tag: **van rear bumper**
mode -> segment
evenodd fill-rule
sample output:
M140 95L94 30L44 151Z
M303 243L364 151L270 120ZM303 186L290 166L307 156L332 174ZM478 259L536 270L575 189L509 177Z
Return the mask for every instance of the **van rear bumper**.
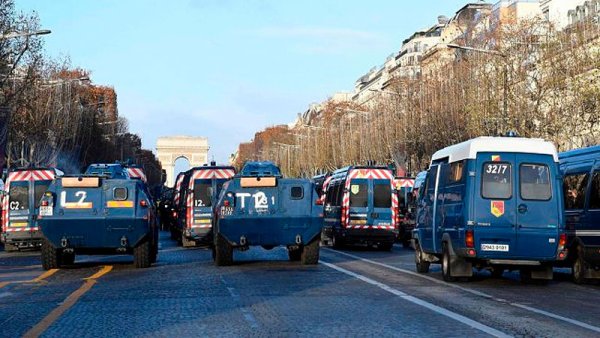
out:
M35 230L33 231L27 230L25 231L17 231L19 232L8 231L2 234L2 242L8 244L16 246L19 248L36 248L41 246L43 236L40 230Z
M190 239L201 242L205 241L210 242L212 242L212 236L210 236L212 233L212 227L208 228L193 228L189 229L189 228L185 230L185 236L189 239Z
M398 234L398 230L372 229L374 228L360 229L334 228L333 231L335 235L340 237L345 243L362 243L373 244L381 242L392 243L394 242Z

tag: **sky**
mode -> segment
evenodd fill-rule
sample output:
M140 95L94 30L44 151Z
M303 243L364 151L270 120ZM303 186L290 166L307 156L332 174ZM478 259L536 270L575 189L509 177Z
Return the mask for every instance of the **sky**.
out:
M209 158L225 164L240 142L250 141L256 132L268 126L290 123L312 103L325 100L337 91L353 91L354 82L373 67L383 64L386 57L400 49L402 41L416 31L434 25L438 15L451 16L468 2L462 0L208 0L55 0L15 0L17 9L27 12L37 11L42 27L53 32L43 37L47 54L53 58L70 58L72 66L91 70L94 84L113 86L117 92L119 114L129 120L129 130L141 136L144 147L154 150L159 136L184 135L208 137L210 147Z

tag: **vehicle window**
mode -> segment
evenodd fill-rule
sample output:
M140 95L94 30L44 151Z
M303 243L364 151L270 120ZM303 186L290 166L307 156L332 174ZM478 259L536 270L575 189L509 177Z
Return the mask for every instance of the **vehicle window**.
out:
M292 187L291 190L291 198L294 199L302 199L303 197L303 188L300 186L296 186L298 187Z
M51 183L51 181L47 180L43 181L35 181L34 184L34 196L35 208L39 208L42 196L46 192L48 188Z
M488 199L510 199L512 196L512 167L510 163L504 162L487 162L483 164L482 179L482 187L481 189L482 197Z
M374 183L374 193L373 200L374 208L391 208L391 187L389 182L384 183Z
M27 210L29 207L29 182L14 182L10 184L9 199L9 210Z
M551 199L552 195L552 189L550 179L549 167L547 165L539 164L521 164L519 169L520 185L520 194L522 199L527 200L543 200L543 201Z
M453 184L460 183L463 179L464 165L464 161L459 161L461 162L455 162L450 164L450 170L448 180L448 184Z
M337 184L335 188L335 194L333 197L333 205L336 206L341 206L342 204L344 190L344 186L341 181L340 183Z
M566 210L579 210L584 208L586 191L588 180L589 174L572 174L570 175L566 175L563 180L564 200Z
M437 176L437 171L439 170L439 166L437 166L437 165L432 167L427 175L427 178L425 184L423 198L427 200L425 201L428 203L433 203L434 199L435 189L435 183Z
M209 180L195 180L194 185L193 207L210 207L212 204L212 182Z
M350 207L367 207L368 203L368 181L364 180L352 180L350 184Z
M117 201L122 201L127 200L128 194L127 188L122 187L118 187L113 189L113 199Z
M600 209L600 171L596 171L598 172L595 172L593 178L590 193L590 200L589 209L593 209L597 210Z

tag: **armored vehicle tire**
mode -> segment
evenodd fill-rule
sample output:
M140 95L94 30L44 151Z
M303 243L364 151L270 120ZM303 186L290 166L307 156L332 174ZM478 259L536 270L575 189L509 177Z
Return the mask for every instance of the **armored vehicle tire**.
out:
M214 259L215 265L220 266L225 266L233 264L233 248L227 241L227 240L217 233L215 235L215 240L214 247L215 245L214 253L215 251Z
M18 247L15 245L7 243L5 243L4 246L4 251L9 252L11 252L18 251Z
M150 267L152 258L152 253L151 242L147 239L134 248L133 252L134 260L134 264L136 268L146 268Z
M583 258L583 251L581 246L578 246L576 252L577 255L572 265L572 275L573 281L577 284L581 284L585 283L585 274L586 264Z
M447 244L443 244L442 268L443 277L444 281L448 282L452 282L456 281L456 278L452 276L451 265L451 258L449 249Z
M302 248L301 256L300 261L301 259L301 264L306 265L313 265L318 264L320 247L319 244L319 238L313 240L313 241L306 245Z
M378 248L382 251L391 251L393 247L393 242L389 242L384 243L380 243L378 246Z
M63 252L61 255L61 265L73 265L75 260L75 254L73 253L67 253Z
M296 249L288 249L288 254L290 262L291 261L300 261L302 253L302 249L298 249L300 248Z
M183 247L194 247L196 246L196 242L185 237L186 236L182 234L181 238L181 242Z
M417 272L422 273L428 273L429 271L430 266L430 262L424 260L422 251L418 242L415 242L415 258L416 268Z
M56 269L59 268L60 262L60 254L57 249L53 247L51 243L47 240L45 238L42 243L41 250L41 256L42 266L44 270Z

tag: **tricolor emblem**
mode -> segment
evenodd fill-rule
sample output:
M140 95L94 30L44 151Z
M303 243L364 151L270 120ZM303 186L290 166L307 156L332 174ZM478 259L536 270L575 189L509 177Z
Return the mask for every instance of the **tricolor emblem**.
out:
M495 217L499 217L503 215L505 212L505 208L504 201L491 201L491 212Z
M501 159L500 155L492 155L491 157L492 161L497 162L497 161L501 161Z

